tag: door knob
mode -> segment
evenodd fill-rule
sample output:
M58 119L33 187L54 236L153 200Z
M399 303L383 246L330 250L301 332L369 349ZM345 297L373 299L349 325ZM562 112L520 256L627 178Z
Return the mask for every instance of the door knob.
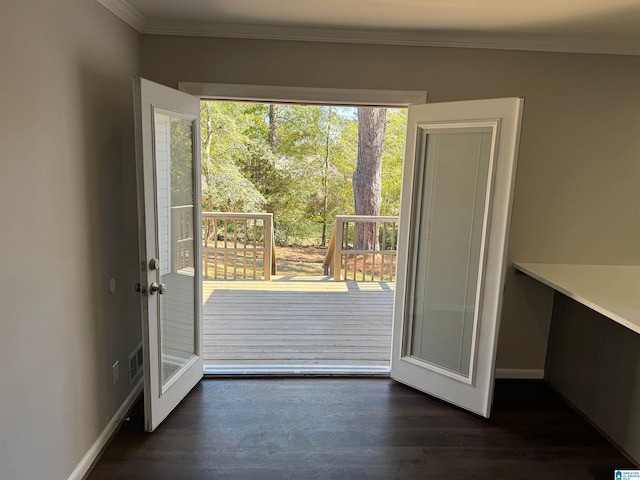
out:
M157 292L162 295L166 292L166 288L165 284L159 284L155 282L153 282L150 286L149 291L151 295L155 294Z
M155 258L152 258L149 262L149 269L152 270L157 270L159 267L159 260Z

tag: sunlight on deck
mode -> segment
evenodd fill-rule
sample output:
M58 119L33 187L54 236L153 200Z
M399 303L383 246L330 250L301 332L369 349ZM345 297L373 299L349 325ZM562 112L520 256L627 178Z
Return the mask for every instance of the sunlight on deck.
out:
M203 304L207 303L215 290L240 290L263 291L287 291L310 292L338 292L369 291L395 291L395 282L376 282L346 281L334 282L332 277L328 276L273 276L270 282L259 280L235 280L203 281Z
M321 371L387 372L389 367L391 340L391 321L395 286L393 282L367 282L349 281L335 282L328 276L274 276L271 281L204 281L204 341L204 361L207 371L244 371L262 372L270 370Z

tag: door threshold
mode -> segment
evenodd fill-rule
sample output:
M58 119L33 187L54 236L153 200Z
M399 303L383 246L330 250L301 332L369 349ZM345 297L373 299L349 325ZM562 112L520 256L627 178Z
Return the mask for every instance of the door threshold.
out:
M203 371L204 375L211 376L222 376L226 375L233 376L304 376L377 376L388 377L390 373L390 367L368 366L351 366L347 365L343 366L325 365L272 365L266 366L262 365L232 366L204 365Z

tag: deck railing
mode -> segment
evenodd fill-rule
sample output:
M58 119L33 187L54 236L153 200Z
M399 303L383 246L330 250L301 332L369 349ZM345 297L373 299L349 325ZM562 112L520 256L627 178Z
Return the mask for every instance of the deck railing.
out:
M388 280L393 282L395 275L397 252L398 216L336 216L336 223L323 266L325 275L333 275L335 281L345 280L380 281Z
M267 281L271 279L271 275L276 273L275 244L273 230L273 215L269 213L247 213L203 212L203 272L205 278L222 279L251 279L256 280L262 278Z
M182 269L194 266L193 249L194 244L193 231L193 205L183 205L177 206L171 208L171 224L170 228L171 236L171 271L176 272Z

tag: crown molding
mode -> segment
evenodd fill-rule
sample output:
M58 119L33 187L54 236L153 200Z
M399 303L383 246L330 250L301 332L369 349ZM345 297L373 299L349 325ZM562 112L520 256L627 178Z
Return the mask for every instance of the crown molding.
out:
M544 34L530 35L511 33L489 32L418 31L328 28L306 27L215 24L200 22L165 21L156 19L146 18L125 0L96 0L101 4L142 34L273 40L384 45L444 47L573 53L627 55L640 56L640 42L629 40L605 40L596 38L563 36L555 34Z
M235 38L340 43L469 48L486 49L543 51L550 52L631 55L640 55L640 42L622 41L604 41L592 38L571 38L567 36L549 35L526 35L489 32L485 33L438 31L405 31L308 28L281 26L256 26L211 24L192 22L166 22L150 20L145 23L144 34Z
M97 2L101 4L140 33L145 33L145 28L146 18L125 0L97 0Z

